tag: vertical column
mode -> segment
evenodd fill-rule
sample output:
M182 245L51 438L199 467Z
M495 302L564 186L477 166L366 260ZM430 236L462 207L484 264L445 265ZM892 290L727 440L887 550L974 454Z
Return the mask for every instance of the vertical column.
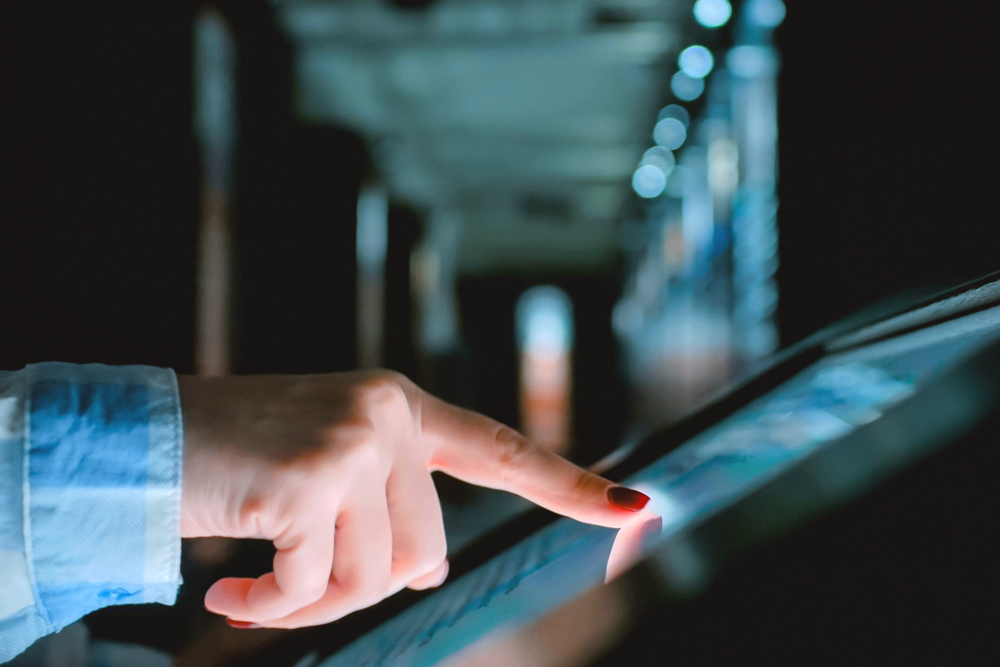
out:
M431 213L427 232L411 258L411 282L419 310L417 326L419 346L422 354L428 357L442 356L454 351L460 340L458 306L455 291L458 278L458 260L462 237L462 216L456 209L444 207Z
M776 190L777 170L777 76L780 63L778 54L772 45L772 33L784 17L784 4L779 0L752 0L743 6L737 33L737 46L729 52L726 62L731 84L733 122L739 157L739 178L734 205L733 223L734 321L743 357L750 362L769 354L778 346L778 336L774 316L777 306L778 293L776 280L778 231L776 222L777 202Z
M231 334L232 283L230 218L232 207L233 161L237 130L236 93L236 46L231 30L217 10L208 9L199 13L194 24L195 131L200 145L202 174L201 191L201 220L199 237L195 363L198 375L217 376L228 374L231 366L230 338Z
M516 308L515 319L520 360L520 407L521 427L526 437L537 444L563 455L568 454L571 446L571 399L572 371L571 364L574 332L572 302L564 290L551 286L540 286L529 289L519 298Z
M358 199L357 212L357 233L356 238L358 277L357 320L357 336L358 364L360 368L377 368L383 365L384 353L385 289L385 269L388 239L388 202L385 190L379 186L370 185L362 189Z

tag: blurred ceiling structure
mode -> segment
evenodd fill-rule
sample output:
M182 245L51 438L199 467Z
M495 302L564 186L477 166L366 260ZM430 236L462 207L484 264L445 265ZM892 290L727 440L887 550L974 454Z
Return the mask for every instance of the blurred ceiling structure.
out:
M380 0L305 1L284 0L277 4L280 20L295 46L299 117L306 121L346 126L366 137L389 194L427 213L431 225L438 217L461 221L461 271L474 273L513 270L588 270L613 262L618 245L615 224L631 191L629 182L639 156L651 145L650 131L669 79L668 65L683 45L680 37L691 16L691 3L680 0L448 0L402 7Z

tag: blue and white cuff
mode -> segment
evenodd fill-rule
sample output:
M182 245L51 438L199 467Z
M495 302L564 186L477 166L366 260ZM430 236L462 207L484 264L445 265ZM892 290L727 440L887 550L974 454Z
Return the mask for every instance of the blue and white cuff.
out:
M172 370L140 366L113 367L96 364L45 363L32 365L19 372L0 375L0 573L0 645L23 633L37 636L57 631L92 611L107 605L152 602L173 604L180 581L180 526L182 446L181 414L176 379Z

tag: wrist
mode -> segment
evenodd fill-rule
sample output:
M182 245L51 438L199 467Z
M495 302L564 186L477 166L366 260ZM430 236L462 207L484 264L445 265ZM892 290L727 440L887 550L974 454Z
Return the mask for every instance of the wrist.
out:
M201 401L205 380L192 375L178 375L177 379L182 419L183 478L181 496L181 538L206 536L212 534L196 509L199 505L201 470L203 466L201 440L203 411Z

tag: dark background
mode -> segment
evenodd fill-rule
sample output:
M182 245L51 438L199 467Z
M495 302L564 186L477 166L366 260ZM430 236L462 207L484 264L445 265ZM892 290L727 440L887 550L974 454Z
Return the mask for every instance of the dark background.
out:
M31 362L47 360L168 365L187 372L193 367L195 244L199 202L197 149L191 128L191 11L146 5L112 9L98 5L36 8L13 2L4 8L4 125L2 155L5 174L0 219L0 282L3 286L0 367L13 370Z
M191 131L191 25L194 3L143 3L122 8L97 5L56 10L21 7L6 10L4 88L8 117L1 147L6 176L0 211L3 297L0 367L15 368L40 360L158 364L189 372L193 369L196 227L199 204L197 146ZM783 56L779 109L780 147L780 329L784 345L867 303L905 288L953 284L996 269L1000 236L991 207L997 106L989 90L990 26L966 6L907 7L889 2L793 3L776 37ZM354 365L354 195L369 168L363 143L347 131L301 126L292 120L288 45L270 21L270 7L262 1L222 4L240 39L241 138L236 197L237 262L236 371L249 372L345 369ZM413 360L392 348L388 360L410 372ZM325 223L342 218L341 228Z
M787 18L775 35L784 62L779 82L779 328L784 345L868 303L904 289L957 283L1000 268L1000 232L994 211L997 103L989 93L988 68L992 26L973 5L849 2L789 2Z

